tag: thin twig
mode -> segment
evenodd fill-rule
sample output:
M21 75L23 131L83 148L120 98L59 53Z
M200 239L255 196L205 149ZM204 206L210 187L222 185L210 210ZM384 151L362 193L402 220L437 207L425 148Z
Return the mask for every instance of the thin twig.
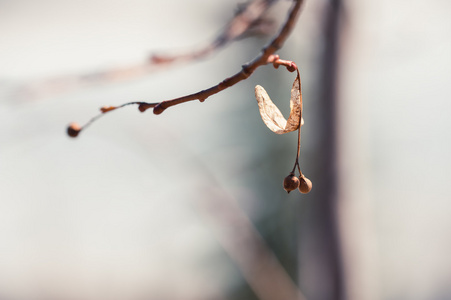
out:
M257 35L269 35L271 30L272 22L264 16L269 8L279 0L252 0L247 3L240 5L234 16L227 24L221 32L209 43L200 49L176 55L166 55L154 54L141 63L80 75L67 75L21 84L14 89L13 94L16 100L31 99L41 98L91 85L129 80L160 71L167 70L168 65L174 63L186 63L204 58L223 48L233 41Z
M297 19L303 0L296 0L284 25L276 37L272 40L270 44L263 48L261 54L248 63L242 66L242 70L234 75L224 80L218 84L205 90L192 94L169 100L167 100L157 103L141 104L139 107L141 113L152 106L155 114L160 114L169 107L190 101L197 100L201 102L205 101L209 97L227 88L232 86L241 81L248 78L258 67L275 62L270 58L277 50L281 48L286 39L287 39L293 28Z
M230 22L226 25L224 29L211 43L200 49L187 53L175 55L165 55L153 54L150 58L150 62L154 64L165 64L183 61L188 61L197 60L209 55L230 43L231 42L247 35L255 27L257 27L266 22L262 17L266 12L277 0L254 0L242 6Z
M279 32L272 40L269 44L262 49L261 53L250 62L242 66L241 71L225 79L218 84L202 91L192 94L169 100L154 103L140 102L130 102L117 107L112 106L107 110L101 110L103 114L116 109L133 104L137 104L141 113L152 107L154 114L160 114L170 107L194 100L204 101L209 97L246 79L259 67L271 63L276 67L280 65L286 66L289 71L293 71L297 69L296 65L292 62L279 59L279 55L274 55L275 51L281 48L291 32L299 15L300 9L304 0L295 0L293 5L284 24ZM84 128L72 123L68 129L68 133L71 137L75 137ZM96 120L101 116L95 116L87 125L91 124ZM77 130L73 130L76 126Z
M301 128L303 124L303 110L302 95L302 91L299 68L298 70L297 68L297 76L299 80L299 84L300 102L300 110L298 131L298 135L297 152L294 166L292 172L290 172L294 174L296 167L297 165L297 167L301 177L302 173L300 169L299 158L300 154L301 140Z

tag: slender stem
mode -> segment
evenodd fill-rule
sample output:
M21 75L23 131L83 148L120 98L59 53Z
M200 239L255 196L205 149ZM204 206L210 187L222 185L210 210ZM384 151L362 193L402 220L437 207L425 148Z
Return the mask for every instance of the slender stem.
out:
M154 114L160 114L168 108L172 106L195 100L204 101L209 97L224 90L249 77L259 67L271 63L276 67L282 65L292 72L297 69L297 66L292 62L279 59L278 55L274 55L275 51L281 48L291 32L299 15L304 0L295 0L285 22L278 33L267 46L263 48L260 54L248 63L242 66L241 71L225 79L218 84L207 89L188 95L169 100L154 103L140 102L129 102L117 107L102 109L103 114L108 112L128 105L137 104L140 111L143 112L152 107ZM88 126L101 117L101 114L92 118L85 126L81 127L80 131L87 126Z
M298 160L296 159L295 163L291 172L291 174L295 175L293 174L295 174L296 166L298 166Z
M299 80L299 88L300 102L300 106L301 106L299 119L298 136L297 151L295 163L293 168L292 172L293 174L297 166L300 176L302 175L299 162L300 151L301 143L301 130L302 120L303 110L302 95L301 82L300 77L300 73L298 68L296 68L297 74L297 76Z
M254 0L242 6L242 7L225 27L223 31L211 42L205 46L197 50L186 53L182 53L177 55L157 54L153 54L150 58L151 63L156 64L169 64L182 61L186 62L200 59L205 57L226 46L231 42L245 37L244 35L260 20L264 14L271 6L277 2L277 0Z
M155 105L153 110L154 114L160 114L170 107L176 105L190 101L197 100L201 102L205 101L209 97L225 89L234 85L239 82L248 78L258 67L274 62L271 58L274 53L283 46L283 44L288 37L292 30L298 17L303 0L295 0L295 2L291 9L286 21L279 32L269 44L263 48L261 53L250 62L242 66L242 70L232 76L227 78L218 84L205 90L192 94L169 100L167 100L157 103L151 103L151 105ZM145 110L143 105L140 106L140 112Z
M111 111L131 105L140 105L146 102L128 102L130 103L126 103L119 106L102 107L100 110L102 112L93 117L79 129L80 132L88 127L93 123L102 117L107 113Z
M302 173L300 167L299 159L300 153L301 137L301 125L298 130L298 147L296 160L297 168L298 166L299 175L302 176Z

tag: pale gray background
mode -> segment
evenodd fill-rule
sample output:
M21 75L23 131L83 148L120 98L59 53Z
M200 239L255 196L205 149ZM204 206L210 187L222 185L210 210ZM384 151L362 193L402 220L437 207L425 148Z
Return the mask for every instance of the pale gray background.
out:
M291 167L295 136L276 137L261 123L253 95L253 85L263 84L281 99L287 99L292 79L289 74L266 67L259 70L251 79L200 104L195 102L170 109L164 115L140 114L133 107L112 113L94 125L74 141L65 136L65 126L72 121L86 122L101 106L139 100L156 101L194 92L212 85L239 70L240 65L253 57L266 39L254 39L237 43L209 60L173 68L125 83L105 84L37 97L18 97L12 92L21 83L67 74L80 74L142 62L151 50L189 49L213 37L232 15L236 1L59 1L1 0L0 5L0 77L1 81L0 126L0 297L87 299L132 299L151 295L157 299L225 299L226 292L241 280L232 262L224 258L215 238L193 204L199 198L208 198L207 188L226 190L252 218L257 219L266 212L260 201L259 185L274 198L274 204L288 211L306 198L280 192L280 181ZM448 171L451 167L450 146L451 41L451 3L447 1L365 1L347 0L341 51L339 123L340 145L340 210L349 299L451 299L451 193ZM308 1L300 22L281 54L301 65L304 88L314 82L317 55L321 50L319 26L323 1ZM315 142L315 126L321 126L321 115L309 101L310 91L304 89L306 116L303 145L305 161ZM273 157L283 164L277 169L267 167L268 149L288 157ZM282 3L278 16L282 16L289 3ZM222 184L215 187L211 175Z

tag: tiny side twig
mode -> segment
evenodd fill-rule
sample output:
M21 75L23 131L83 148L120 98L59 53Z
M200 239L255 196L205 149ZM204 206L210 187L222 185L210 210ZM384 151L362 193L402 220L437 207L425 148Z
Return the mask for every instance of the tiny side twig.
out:
M142 102L131 102L118 106L101 107L101 114L94 117L82 127L75 123L70 124L67 130L68 135L75 138L80 132L102 116L108 112L130 105L138 105L139 110L143 112L152 107L154 114L162 114L167 108L187 102L197 100L204 102L207 98L244 80L251 76L256 69L261 66L272 63L274 67L285 66L291 72L297 70L297 65L293 62L279 59L279 56L274 54L277 50L281 48L291 32L299 15L300 9L304 0L295 0L286 20L278 34L272 40L268 45L263 48L260 54L247 64L243 65L241 71L225 79L218 84L209 88L196 93L169 100L154 103Z

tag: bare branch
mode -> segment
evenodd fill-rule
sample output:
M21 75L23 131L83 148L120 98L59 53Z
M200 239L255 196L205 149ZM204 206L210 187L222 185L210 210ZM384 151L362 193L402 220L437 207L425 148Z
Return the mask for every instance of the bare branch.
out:
M276 37L272 40L270 44L263 48L262 53L249 63L242 66L242 70L234 75L224 80L220 83L207 89L190 95L184 96L170 100L166 100L158 103L143 103L139 105L139 109L142 113L149 108L154 107L154 114L160 114L169 107L193 100L205 101L207 98L247 78L260 66L275 62L280 57L272 56L277 50L281 48L283 44L291 32L297 19L303 0L296 0L284 25Z
M213 41L200 49L193 51L176 55L164 55L154 54L141 63L79 75L74 74L55 77L37 81L28 82L24 84L19 84L13 91L12 95L16 100L35 99L45 97L96 84L117 82L134 79L149 74L158 72L163 70L167 70L168 65L175 63L186 63L201 59L219 50L227 45L231 42L236 40L260 34L267 35L271 34L274 30L274 22L266 17L265 15L269 8L279 0L250 0L249 2L240 5L235 15Z
M296 64L290 61L280 60L279 56L274 54L277 50L281 48L291 32L298 18L302 4L304 0L294 0L294 4L290 10L286 20L278 34L272 40L269 44L262 49L261 53L250 62L242 66L241 71L225 79L218 84L209 88L196 93L169 100L154 103L140 102L130 102L117 107L111 106L107 109L101 108L102 115L106 113L119 108L130 105L138 105L140 111L143 112L152 107L154 114L160 114L170 107L194 100L204 101L209 97L221 91L234 85L239 82L248 78L259 67L271 63L277 68L279 65L283 65L291 72L297 70ZM76 123L72 123L68 129L68 134L72 137L77 136L79 132L102 116L100 115L93 117L84 127L79 127ZM75 126L78 130L74 131Z
M183 54L175 55L165 55L153 54L150 58L151 63L156 64L165 64L183 61L188 61L197 60L211 54L235 40L252 34L252 30L255 34L255 29L263 31L265 26L270 22L262 17L266 12L277 0L255 0L239 7L239 8L234 17L225 27L223 31L210 43L206 46L198 50Z

